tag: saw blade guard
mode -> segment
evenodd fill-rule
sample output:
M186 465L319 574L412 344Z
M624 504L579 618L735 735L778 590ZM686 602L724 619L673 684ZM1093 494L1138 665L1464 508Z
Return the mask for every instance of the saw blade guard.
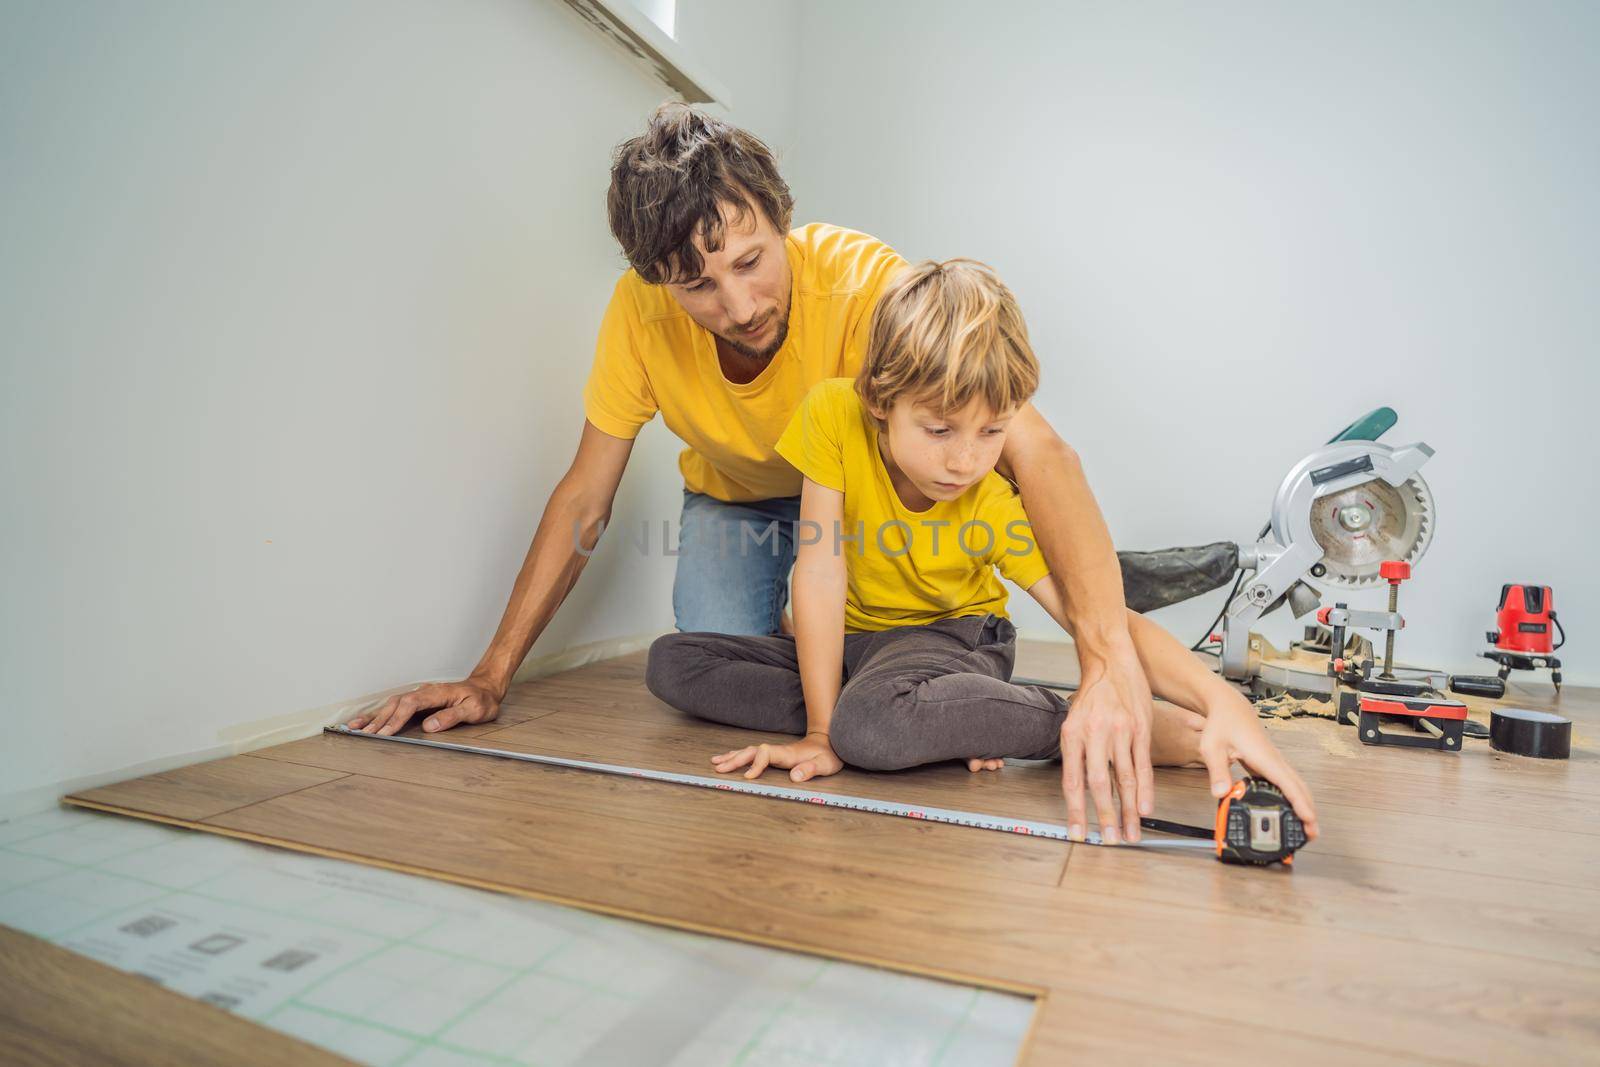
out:
M1275 497L1271 517L1272 538L1287 550L1303 546L1312 550L1326 572L1313 577L1332 584L1355 587L1380 583L1379 566L1388 559L1416 564L1430 544L1436 519L1433 496L1419 470L1434 453L1424 442L1394 447L1371 441L1336 442L1309 455L1287 474Z

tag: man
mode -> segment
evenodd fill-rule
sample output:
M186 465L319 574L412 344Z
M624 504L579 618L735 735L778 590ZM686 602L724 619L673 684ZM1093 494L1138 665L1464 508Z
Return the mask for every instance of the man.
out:
M622 144L615 155L608 201L609 225L630 263L605 313L584 400L586 420L573 464L552 493L494 639L473 672L460 682L427 684L349 722L352 728L393 735L420 711L428 733L493 719L518 667L577 580L609 516L637 431L657 413L687 445L679 464L686 483L673 603L677 630L766 635L786 628L787 577L794 558L801 477L772 447L812 384L858 373L875 300L905 261L875 238L817 223L790 231L793 199L768 148L752 135L680 104L658 108L644 134ZM1076 456L1030 404L1014 417L997 469L1016 483L1075 632L1083 677L1063 734L1063 783L1070 829L1080 837L1087 823L1084 793L1087 784L1106 841L1139 840L1139 818L1154 809L1150 760L1151 696L1127 629L1120 571L1109 535ZM1122 799L1120 827L1113 786Z

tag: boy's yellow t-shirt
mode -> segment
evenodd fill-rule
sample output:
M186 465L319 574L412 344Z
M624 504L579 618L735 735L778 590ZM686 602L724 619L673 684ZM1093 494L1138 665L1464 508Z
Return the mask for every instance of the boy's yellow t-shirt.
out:
M667 426L687 444L678 463L688 489L732 502L798 495L802 478L772 447L809 389L826 378L856 375L864 355L873 307L884 288L906 263L894 250L868 235L816 222L790 231L785 243L792 276L789 326L786 341L757 377L747 384L731 384L721 372L713 335L690 318L665 287L646 284L631 268L619 279L602 322L595 358L583 395L586 419L611 436L632 439L659 410Z
M946 618L988 613L1006 616L1007 593L995 570L1025 589L1050 572L1032 535L1020 498L1005 479L993 471L954 501L937 501L922 513L907 509L894 489L878 445L878 430L848 377L819 382L807 395L777 443L777 451L810 480L843 493L843 523L836 542L834 531L819 531L825 546L837 544L846 561L847 583L844 629L855 632L928 624ZM797 538L816 538L818 531L797 529Z

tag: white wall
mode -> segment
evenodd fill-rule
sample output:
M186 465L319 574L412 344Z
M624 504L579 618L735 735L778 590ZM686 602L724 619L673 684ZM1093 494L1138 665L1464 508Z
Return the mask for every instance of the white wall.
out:
M556 0L76 3L6 1L0 8L0 435L4 500L0 633L6 710L0 765L0 816L50 804L60 789L128 769L167 766L303 712L427 677L458 677L473 666L492 634L548 493L567 467L581 427L580 395L601 310L623 264L603 218L610 152L668 92ZM670 628L671 566L608 541L533 654ZM677 443L657 423L642 435L614 514L617 523L678 514ZM788 122L789 73L775 99L755 86L760 122ZM793 22L790 0L749 6L762 24ZM694 0L684 0L679 37L699 35ZM737 92L755 64L723 76Z
M777 153L786 173L796 165L792 150L803 117L795 86L802 60L797 51L803 0L678 0L675 39L731 90L733 108L707 105L707 110L736 122L760 136Z
M1600 94L1600 7L1586 3L1138 4L816 0L802 7L799 134L790 170L804 220L818 218L876 233L913 258L971 255L992 262L1019 294L1046 371L1037 404L1081 453L1121 548L1253 539L1289 466L1364 411L1388 403L1402 418L1386 441L1427 440L1438 452L1424 470L1439 504L1438 536L1400 600L1409 625L1397 647L1410 661L1488 673L1495 665L1477 659L1502 581L1550 583L1570 634L1567 679L1600 682L1600 570L1592 546L1600 521L1594 424L1600 254L1600 127L1593 111ZM1157 616L1192 641L1218 610L1220 592ZM1022 595L1018 623L1043 632L1050 620ZM1278 641L1298 630L1281 611L1265 628Z

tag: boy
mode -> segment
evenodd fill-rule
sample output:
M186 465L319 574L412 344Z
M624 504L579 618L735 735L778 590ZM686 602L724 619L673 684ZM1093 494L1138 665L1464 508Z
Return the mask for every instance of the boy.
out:
M775 446L803 475L800 546L792 580L795 634L759 637L692 632L665 635L651 646L646 684L660 699L693 715L725 724L805 736L795 743L753 745L712 757L716 770L758 777L769 766L787 768L796 783L838 772L845 763L873 771L962 758L973 772L999 769L1006 758L1048 759L1060 756L1069 701L1051 689L1011 684L1016 639L996 570L1029 592L1069 633L1072 628L1014 490L995 471L1009 420L1037 388L1039 369L1014 297L989 268L971 260L953 260L908 268L887 288L874 313L865 359L858 378L821 381L807 396ZM1152 764L1205 763L1218 797L1231 785L1232 758L1281 787L1314 838L1318 828L1308 788L1268 738L1250 704L1154 623L1130 612L1129 630L1153 691L1173 703L1158 706L1151 741Z

